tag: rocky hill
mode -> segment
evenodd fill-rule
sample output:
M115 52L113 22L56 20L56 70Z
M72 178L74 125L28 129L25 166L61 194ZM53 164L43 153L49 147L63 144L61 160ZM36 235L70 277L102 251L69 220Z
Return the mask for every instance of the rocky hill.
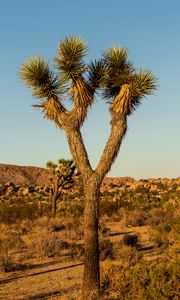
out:
M0 164L0 185L5 184L10 182L17 186L29 186L33 187L38 186L48 186L49 184L48 178L49 172L47 169L38 167L26 166L21 166L5 164ZM180 186L180 177L175 179L162 178L154 179L146 179L136 180L130 177L124 177L112 178L108 177L103 181L102 190L109 188L115 188L116 186L119 188L135 189L137 186L141 185L149 187L150 186L152 187L158 184L169 186L176 184L176 185Z
M10 182L14 184L14 185L25 186L46 186L48 183L48 175L49 173L47 169L38 167L26 166L21 166L5 164L0 164L0 184L6 184L4 183Z

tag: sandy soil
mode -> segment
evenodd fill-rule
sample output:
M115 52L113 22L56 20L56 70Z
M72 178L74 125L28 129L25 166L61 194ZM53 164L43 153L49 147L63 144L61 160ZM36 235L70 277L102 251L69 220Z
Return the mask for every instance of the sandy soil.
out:
M0 299L5 300L25 300L48 299L62 299L66 300L81 299L79 297L82 284L83 272L83 265L82 261L74 260L65 258L58 259L60 260L54 259L47 259L36 263L26 271L22 271L0 274ZM152 257L158 255L150 239L149 226L131 227L121 230L118 222L108 223L111 231L110 238L112 242L119 242L126 233L137 233L139 236L141 246L141 250L148 259L151 259Z

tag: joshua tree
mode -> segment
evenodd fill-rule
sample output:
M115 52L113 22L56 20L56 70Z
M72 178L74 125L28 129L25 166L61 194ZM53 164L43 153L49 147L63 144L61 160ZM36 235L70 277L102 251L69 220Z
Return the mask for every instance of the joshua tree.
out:
M57 200L61 198L63 190L67 190L73 187L75 177L77 177L77 170L72 160L59 159L57 164L52 163L54 162L48 161L46 165L50 172L49 180L50 180L51 185L50 189L52 208L52 214L54 218L56 216Z
M107 173L109 172L114 161L117 156L120 146L127 129L127 119L140 104L143 96L153 93L156 88L156 79L152 73L148 70L141 70L137 71L132 63L128 61L128 54L126 49L121 47L113 47L106 50L103 54L102 58L86 65L83 59L87 52L87 45L81 38L73 37L67 37L60 42L57 55L55 61L56 72L51 71L48 65L42 57L34 57L27 60L20 68L20 75L25 84L32 89L32 96L43 99L35 107L41 108L45 116L56 124L57 127L64 130L68 141L73 160L81 174L83 178L85 208L84 213L84 266L83 299L90 299L90 295L98 293L100 284L99 269L98 233L99 203L99 192L102 181ZM111 128L110 135L103 151L99 162L96 168L92 169L80 130L83 123L98 91L107 102L110 110L111 120L110 124ZM73 108L68 110L63 104L64 98L73 102Z

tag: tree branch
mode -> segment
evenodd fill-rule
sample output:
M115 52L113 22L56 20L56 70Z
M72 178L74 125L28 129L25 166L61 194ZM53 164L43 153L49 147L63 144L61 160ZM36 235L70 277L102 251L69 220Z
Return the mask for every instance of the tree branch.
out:
M114 161L117 156L119 149L126 132L127 128L127 124L126 117L122 115L118 114L117 114L113 116L111 124L111 132L105 147L98 165L95 171L97 174L99 178L99 180L103 180L103 179L108 172L109 172Z
M67 113L67 120L68 124L72 124L74 128L80 128L80 127L83 123L87 115L88 109L91 104L92 104L94 97L94 91L88 84L84 79L82 76L75 81L77 82L72 82L72 85L70 89L70 92L73 96L74 107L69 111Z
M65 130L67 135L69 146L74 161L78 169L84 178L82 179L87 179L92 173L93 171L89 161L87 153L81 134L79 130L74 130L66 128Z

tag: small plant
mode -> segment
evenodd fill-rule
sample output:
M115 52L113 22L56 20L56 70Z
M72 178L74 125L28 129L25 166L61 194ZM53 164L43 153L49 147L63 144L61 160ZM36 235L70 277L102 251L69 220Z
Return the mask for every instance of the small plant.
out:
M12 254L5 254L0 256L0 271L3 272L10 272L23 270L28 268L28 266L27 264L23 262L23 256L14 257Z
M1 226L0 231L1 229L0 242L0 270L4 272L8 272L16 270L22 269L23 264L22 263L23 256L22 255L22 249L24 245L24 243L21 238L20 231L15 230L15 226L7 225L0 224Z
M113 246L112 242L108 239L103 239L105 240L101 240L99 244L99 246L100 256L101 260L110 259L114 259L114 253Z
M139 242L138 235L136 234L128 234L123 237L123 241L124 245L126 245L132 247L137 247L138 245L138 240Z
M52 234L45 232L44 232L34 236L33 241L29 244L30 249L33 249L32 252L36 257L40 258L49 257L53 257L57 255L59 248L59 238L56 234Z
M154 208L150 210L149 215L149 222L148 220L149 225L154 226L156 226L161 223L168 222L173 218L174 211L171 209L158 208Z
M12 224L17 220L29 219L33 219L38 217L38 206L36 202L35 201L31 202L24 198L23 200L23 198L19 200L21 201L13 201L15 202L11 204L7 202L1 204L0 209L0 222L8 224Z
M119 207L117 202L113 202L112 200L112 196L108 198L104 197L103 198L101 202L100 200L100 214L101 216L105 214L108 216L110 216L114 213L116 213Z
M126 213L125 224L126 226L130 225L131 226L141 226L146 225L147 221L147 213L144 211L135 209L135 210L130 211Z

